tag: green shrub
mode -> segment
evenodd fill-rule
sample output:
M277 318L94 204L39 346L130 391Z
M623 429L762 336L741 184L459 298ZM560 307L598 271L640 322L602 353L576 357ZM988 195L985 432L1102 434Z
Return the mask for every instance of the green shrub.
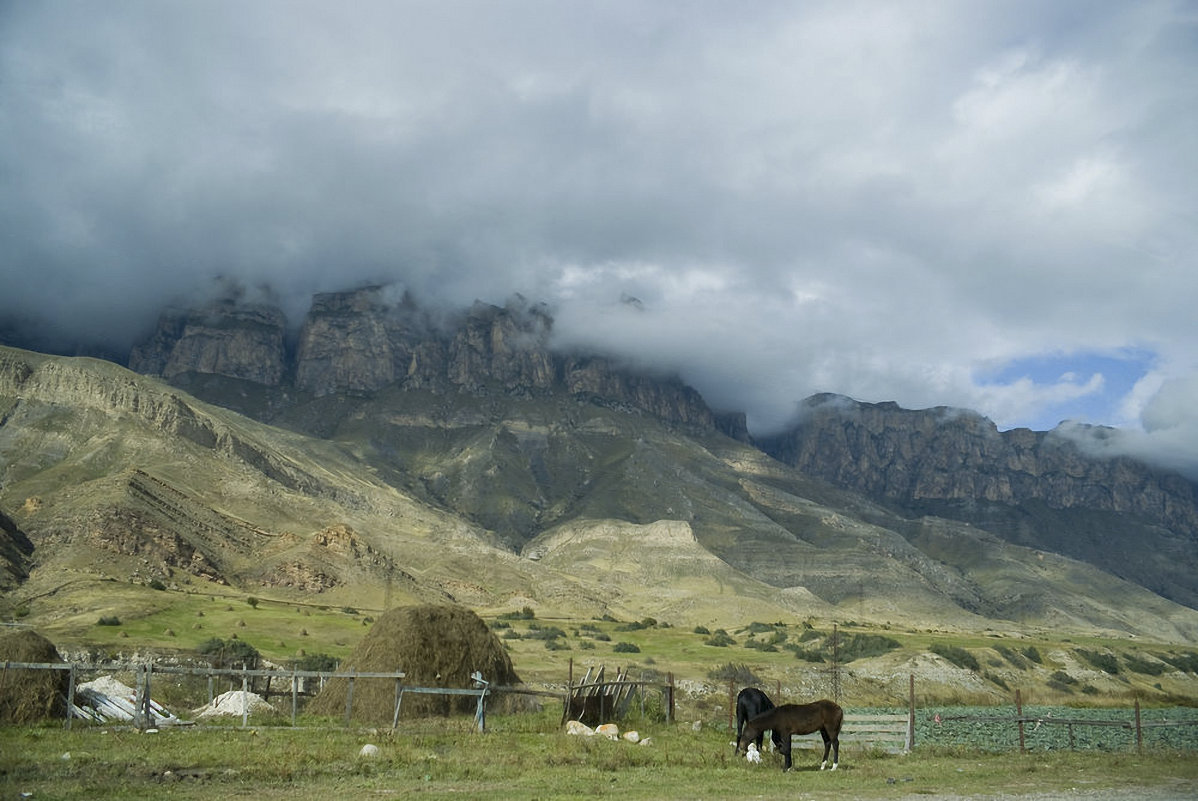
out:
M1075 652L1081 658L1095 668L1103 671L1111 675L1117 675L1120 671L1117 658L1112 654L1105 653L1078 648Z
M535 639L552 640L566 637L566 632L562 629L555 626L547 626L543 627L535 623L530 625L530 629L527 637L530 639Z
M117 626L121 625L120 619L116 616L101 616L97 622L97 625L104 626Z
M838 650L838 657L841 662L849 662L859 659L879 656L900 647L899 642L887 636L875 634L853 634L842 643Z
M306 654L295 661L294 666L296 670L304 671L325 672L335 672L341 661L332 655L321 653L314 654Z
M200 644L197 648L197 652L202 655L211 657L213 667L229 667L236 666L251 669L257 669L260 662L260 653L247 642L237 639L232 639L225 641L218 638L212 638Z
M1145 660L1133 654L1125 654L1123 658L1126 665L1130 671L1144 675L1159 676L1165 672L1166 666L1162 662Z
M728 663L708 672L708 678L721 682L730 680L742 686L757 685L762 683L759 677L745 664Z
M806 649L793 644L785 646L794 653L797 659L811 663L823 663L826 661L821 651L817 649Z
M1198 653L1190 652L1184 652L1180 654L1157 654L1158 658L1172 666L1178 670L1189 673L1198 673Z
M1029 660L1037 664L1042 664L1042 658L1038 650L1035 646L1028 646L1022 650L1022 654Z
M704 640L704 644L715 647L726 647L729 645L735 644L735 640L723 629L717 629L711 636Z
M627 642L618 642L613 647L613 652L620 653L640 653L640 648L635 644Z
M698 625L693 629L693 633L699 635L706 636L711 634L710 630L706 626Z
M996 651L1008 662L1015 667L1021 670L1028 670L1028 660L1023 656L1007 646L996 646Z
M958 667L976 672L980 670L980 666L976 658L964 648L935 642L930 648L931 651Z

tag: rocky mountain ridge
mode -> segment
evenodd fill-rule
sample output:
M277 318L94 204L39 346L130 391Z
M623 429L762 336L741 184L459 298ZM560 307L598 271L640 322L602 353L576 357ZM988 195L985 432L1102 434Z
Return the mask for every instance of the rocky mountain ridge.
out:
M395 299L387 287L370 287L356 290L315 295L292 348L288 348L285 316L277 307L226 300L195 310L164 312L152 337L131 350L129 368L177 382L189 375L214 375L250 381L267 387L289 389L315 397L337 394L363 395L393 384L405 389L484 394L495 392L523 398L560 392L648 414L671 423L708 428L720 427L734 435L745 436L743 415L717 416L695 390L673 377L643 375L622 368L612 360L596 354L562 354L550 349L552 321L545 308L515 297L503 307L479 303L459 314L437 315L416 305L408 295Z
M741 414L714 414L697 391L674 378L636 373L601 355L557 352L551 347L553 320L545 308L516 297L502 308L481 304L455 314L435 314L382 286L316 296L302 324L292 329L279 308L228 300L200 309L164 313L154 334L132 351L129 365L220 407L323 441L353 459L342 470L364 471L418 503L462 522L480 542L517 554L547 531L588 521L622 520L638 526L679 519L694 529L697 544L734 568L793 594L813 593L828 604L849 598L845 576L881 570L895 589L911 580L972 613L1007 616L1027 607L1030 589L994 594L975 576L943 569L941 562L967 541L1000 559L999 543L1079 560L1190 608L1198 608L1198 493L1193 482L1128 458L1096 458L1064 432L1000 431L980 414L956 409L909 410L826 395L803 401L794 426L779 435L752 441ZM146 388L121 370L9 351L0 360L0 381L9 397L103 414L132 414L154 430L244 464L285 491L359 510L377 505L315 465L277 451L268 435L202 411L185 394ZM156 526L180 526L202 557L203 575L225 578L214 549L204 550L203 511L186 514L184 525L155 507ZM840 549L856 567L802 566L812 550ZM329 570L294 566L294 586L325 586ZM135 474L118 482L126 494L161 485L161 476ZM726 435L741 448L720 465L707 462L728 449ZM772 477L767 482L738 472L749 463ZM14 413L0 408L0 431ZM647 447L647 431L663 441ZM799 480L803 488L776 489Z
M277 308L225 302L196 311L164 313L155 335L132 351L130 368L175 382L210 401L239 408L219 383L197 384L196 377L211 376L255 382L291 396L274 402L271 411L239 409L269 423L283 420L279 409L330 396L366 397L383 389L522 398L567 396L641 414L698 431L718 431L754 445L788 465L910 515L935 514L992 529L1012 542L1088 560L1182 603L1198 606L1198 585L1185 574L1198 568L1198 486L1179 474L1158 470L1131 458L1094 456L1084 442L1103 435L1103 430L999 431L990 420L964 409L905 410L892 403L868 404L829 394L801 401L794 425L782 433L753 440L740 413L713 413L698 392L674 378L636 373L601 355L557 352L551 346L553 320L545 307L515 296L502 308L481 303L455 314L435 314L385 286L316 295L293 343L287 341L285 318ZM288 424L322 437L330 433L292 418ZM516 515L533 522L540 515L528 506Z
M1021 429L1000 432L990 420L970 411L946 408L906 410L893 403L867 404L827 393L803 400L798 423L784 433L756 442L765 452L805 473L858 492L909 515L931 514L970 522L1014 542L1085 559L1187 605L1198 606L1198 589L1190 577L1198 573L1198 485L1177 473L1159 470L1127 456L1101 457L1087 453L1088 439L1111 435L1109 431L1064 426L1048 433Z

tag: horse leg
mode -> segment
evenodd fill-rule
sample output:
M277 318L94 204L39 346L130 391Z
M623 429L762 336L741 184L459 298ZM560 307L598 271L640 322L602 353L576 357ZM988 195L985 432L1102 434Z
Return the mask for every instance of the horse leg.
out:
M832 771L836 770L838 766L839 754L839 740L838 735L832 738L833 754L833 758Z
M828 733L826 728L821 728L820 732L824 745L824 749L822 761L820 766L820 770L824 770L826 767L830 748L832 741ZM835 769L836 765L834 760L833 769Z
M789 737L786 737L782 746L781 751L784 758L783 772L790 772L792 765L791 745L789 741Z

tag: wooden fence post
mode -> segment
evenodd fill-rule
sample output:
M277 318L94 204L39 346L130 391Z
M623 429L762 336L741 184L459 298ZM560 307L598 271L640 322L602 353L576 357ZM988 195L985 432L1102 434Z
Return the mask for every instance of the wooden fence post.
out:
M1137 752L1142 754L1142 737L1141 714L1141 709L1138 697L1135 701L1134 709L1135 717L1135 729Z
M735 698L734 679L729 677L728 688L728 711L729 731L735 732Z
M245 666L243 662L242 691L242 728L248 727L248 675Z
M1019 743L1021 753L1026 753L1025 736L1025 731L1023 719L1021 692L1019 689L1015 689L1015 695L1016 713L1018 721Z
M72 663L69 670L69 677L65 728L70 731L71 728L73 715L76 680L76 665Z
M675 714L675 693L674 676L672 672L668 672L667 703L667 723L673 723Z
M402 679L397 678L396 683L395 702L394 706L393 719L391 730L394 731L397 729L403 693Z
M909 751L913 749L915 744L915 678L913 672L909 677L908 722L907 723L906 750Z
M565 695L563 705L563 711L561 723L564 727L569 717L573 694L573 658L568 659L568 676Z
M356 672L356 668L353 673L349 676L348 681L345 716L344 724L348 727L351 723L353 694L355 676Z
M152 702L151 678L153 670L153 662L146 663L145 674L145 691L143 700L145 721L147 727L153 727L154 723L153 717Z

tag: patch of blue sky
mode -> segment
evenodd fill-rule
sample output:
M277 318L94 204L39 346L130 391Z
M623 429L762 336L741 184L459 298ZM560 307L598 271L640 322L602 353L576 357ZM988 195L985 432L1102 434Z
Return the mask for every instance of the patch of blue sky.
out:
M1149 350L1130 348L1116 351L1042 354L1012 361L991 372L979 376L979 383L994 386L1009 386L1021 381L1030 382L1037 388L1043 389L1042 400L1026 418L1015 422L1013 427L1025 427L1041 431L1050 430L1066 420L1099 425L1125 426L1135 422L1124 419L1123 404L1137 382L1152 369L1156 356ZM1060 394L1065 396L1056 401L1050 387L1065 385L1084 387L1093 384L1097 387L1094 391ZM1101 381L1095 381L1095 376L1101 376Z

